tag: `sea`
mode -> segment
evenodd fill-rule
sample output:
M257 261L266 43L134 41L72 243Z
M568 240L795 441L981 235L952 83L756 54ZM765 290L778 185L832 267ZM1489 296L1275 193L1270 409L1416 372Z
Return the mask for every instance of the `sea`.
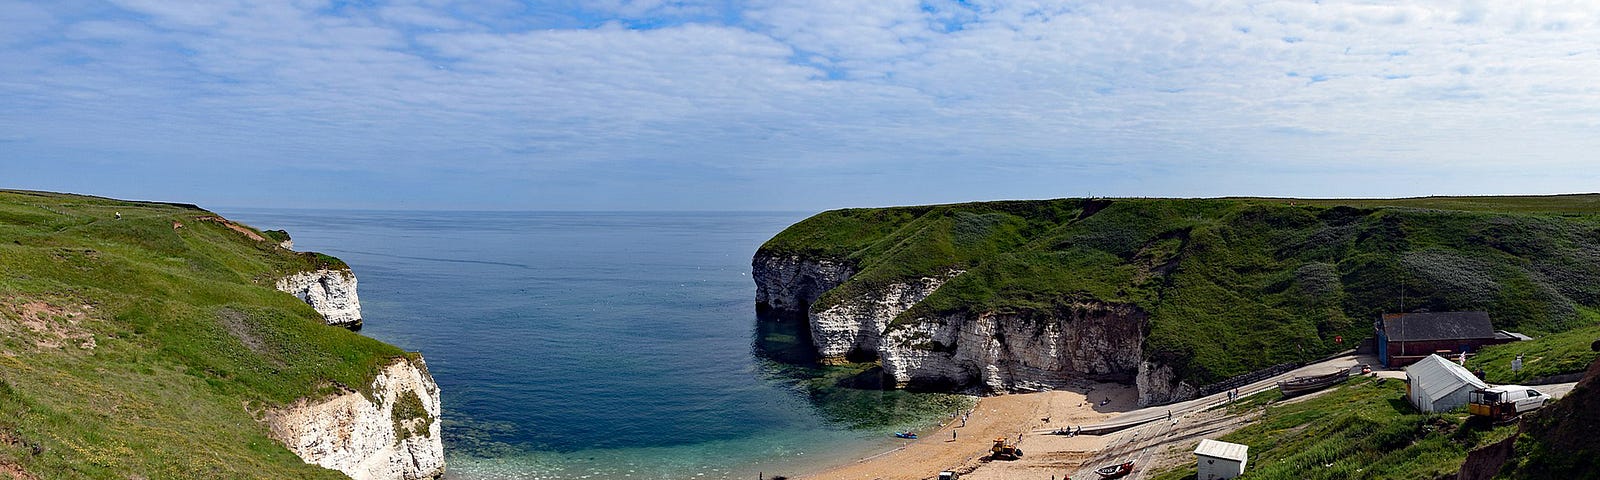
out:
M357 275L364 322L361 333L424 355L441 392L448 479L751 479L793 475L887 451L902 443L892 432L927 428L970 402L963 397L876 389L871 366L821 367L810 360L804 332L792 325L757 323L750 259L761 243L808 214L790 212L481 212L236 209L217 209L227 217L263 229L287 229L298 251L318 251L345 259Z

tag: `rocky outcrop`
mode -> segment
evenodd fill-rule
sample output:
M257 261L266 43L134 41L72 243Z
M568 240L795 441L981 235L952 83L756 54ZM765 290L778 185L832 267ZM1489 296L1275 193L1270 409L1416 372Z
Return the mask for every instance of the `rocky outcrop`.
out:
M870 361L878 358L882 336L891 321L933 292L948 279L962 272L955 271L938 278L928 277L905 283L892 284L879 290L862 294L856 298L840 301L808 315L809 327L813 343L820 358L827 362L843 360L854 361Z
M276 288L300 298L322 314L327 324L352 328L360 328L362 321L359 299L357 295L357 279L349 269L320 269L313 271L299 272L280 279L277 283Z
M809 307L824 293L844 283L855 273L854 267L845 261L805 258L798 255L772 254L759 251L752 261L752 276L756 284L756 304L759 312L770 314L779 319L806 319Z
M1145 314L1132 306L1080 302L1061 309L1053 315L1022 315L987 312L975 314L952 314L930 319L919 319L891 329L880 347L884 369L900 386L949 390L975 390L986 393L1056 389L1084 379L1126 381L1133 377L1140 364Z
M1135 382L1139 396L1139 405L1144 406L1162 404L1185 400L1195 397L1198 392L1198 388L1180 380L1171 366L1159 364L1148 361L1140 362Z
M1130 382L1139 386L1142 404L1163 403L1193 397L1197 389L1176 379L1172 368L1143 360L1142 346L1148 315L1133 305L1081 302L1061 307L1055 313L1024 315L991 312L961 313L906 320L896 326L895 319L963 271L956 270L937 277L926 277L877 288L843 299L829 299L819 306L817 302L825 293L847 282L856 271L847 262L758 253L752 263L758 311L781 321L805 319L814 350L825 363L881 360L885 373L900 387L934 390L994 393L1061 388L1083 380Z
M896 318L936 291L945 282L964 272L959 270L871 289L850 298L831 298L818 305L818 298L849 280L855 270L845 262L788 255L758 254L752 262L758 309L782 320L805 318L815 352L825 362L881 360L885 371L900 387L990 393L1060 388L1085 379L1130 382L1144 380L1152 390L1149 397L1164 399L1193 394L1194 388L1179 383L1159 381L1172 375L1170 367L1163 370L1142 361L1142 344L1148 315L1135 306L1082 302L1062 307L1052 314L1019 315L990 312L948 314L932 318L916 318L894 325Z
M440 478L445 470L441 433L439 391L420 357L415 360L400 359L386 367L372 382L369 396L351 390L330 398L313 401L303 400L287 407L268 412L266 420L272 435L307 462L342 472L356 480L407 480Z

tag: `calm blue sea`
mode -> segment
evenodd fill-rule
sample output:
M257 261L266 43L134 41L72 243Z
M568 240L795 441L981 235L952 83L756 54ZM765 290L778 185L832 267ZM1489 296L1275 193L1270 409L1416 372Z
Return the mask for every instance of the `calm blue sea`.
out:
M930 418L927 411L896 424L852 429L851 412L917 402L900 392L837 392L757 353L750 257L762 242L806 215L801 213L674 213L414 212L232 209L220 213L259 228L289 230L299 251L321 251L345 259L357 273L367 335L424 354L442 391L449 479L744 478L789 474L887 447L886 432Z

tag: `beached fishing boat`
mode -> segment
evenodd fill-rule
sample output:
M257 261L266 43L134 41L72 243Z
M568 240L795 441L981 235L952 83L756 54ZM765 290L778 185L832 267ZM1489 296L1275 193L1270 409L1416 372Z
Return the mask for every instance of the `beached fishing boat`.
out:
M1132 472L1134 465L1134 461L1129 461L1121 464L1103 467L1094 471L1104 479L1120 478L1125 476Z
M896 437L906 439L918 439L918 434L910 432L897 432L893 435Z
M1346 380L1351 372L1347 369L1342 369L1336 372L1323 375L1305 376L1299 376L1286 380L1277 382L1279 388L1286 397L1308 393L1323 389Z

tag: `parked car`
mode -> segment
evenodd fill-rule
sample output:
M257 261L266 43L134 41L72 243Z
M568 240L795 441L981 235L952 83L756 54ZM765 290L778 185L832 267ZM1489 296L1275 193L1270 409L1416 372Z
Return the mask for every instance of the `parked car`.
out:
M1529 387L1517 385L1503 385L1486 389L1474 390L1469 397L1469 413L1473 415L1501 419L1510 418L1542 407L1548 402L1549 397Z

